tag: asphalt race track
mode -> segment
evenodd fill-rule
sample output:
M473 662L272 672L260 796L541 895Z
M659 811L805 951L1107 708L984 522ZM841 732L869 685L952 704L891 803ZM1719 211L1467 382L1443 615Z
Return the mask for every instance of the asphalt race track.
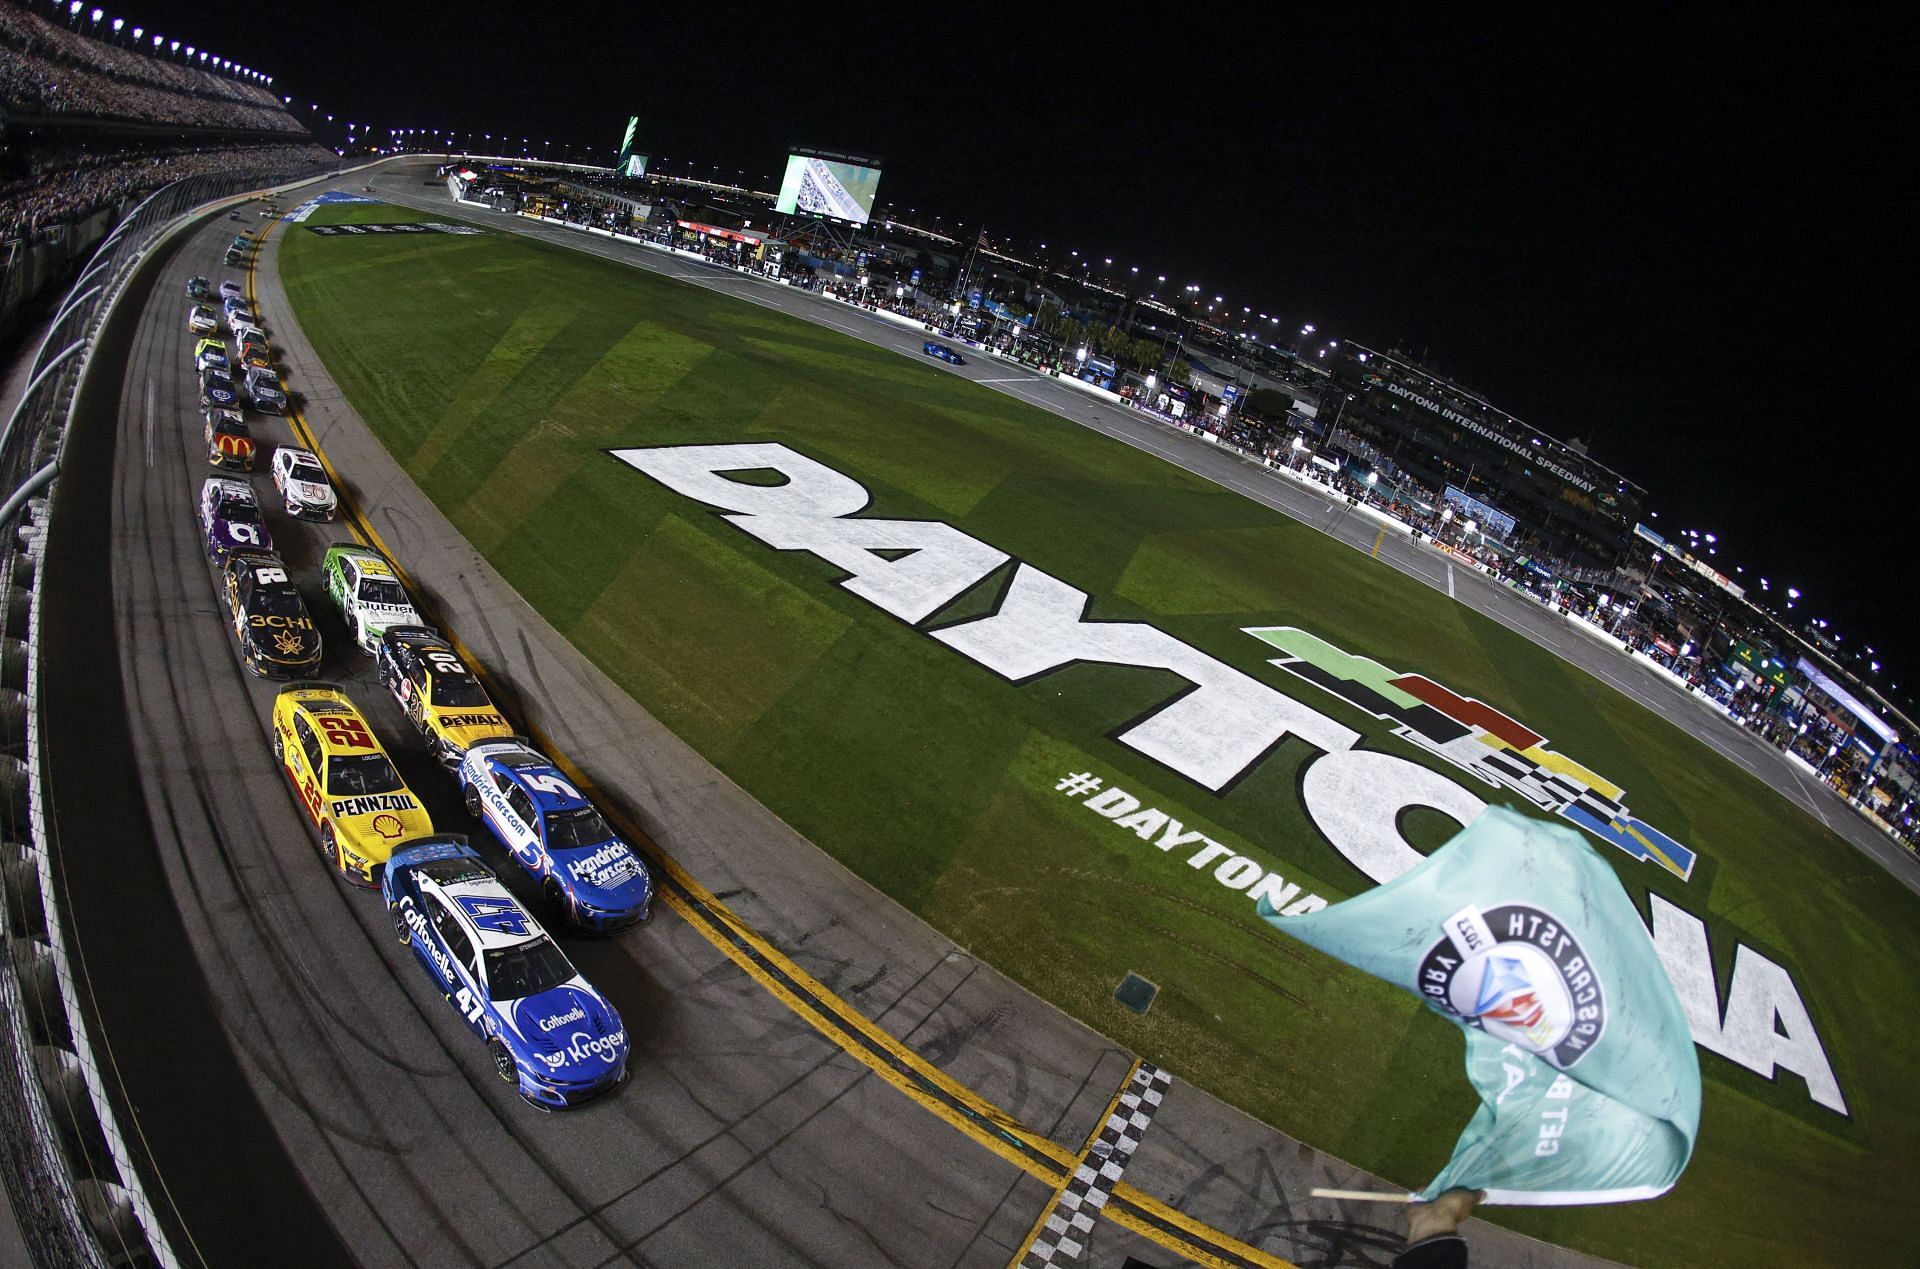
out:
M845 1004L819 1007L722 953L727 934L662 904L652 923L605 942L563 938L571 957L619 1007L633 1041L630 1081L617 1095L579 1112L546 1116L520 1102L399 943L378 897L334 877L268 748L266 720L275 688L241 670L194 517L205 464L183 297L188 275L235 276L217 266L236 223L218 213L159 249L103 337L73 438L48 562L49 764L73 930L133 1141L181 1254L210 1264L767 1265L1004 1265L1024 1246L1063 1174L1017 1135L930 1108L924 1067L1078 1159L1133 1066L1133 1057L1023 992L887 901L776 820L617 691L503 584L371 439L294 327L275 272L277 227L254 276L259 312L302 418L248 415L260 450L253 480L272 532L328 642L321 676L345 684L442 830L468 833L510 883L521 877L456 797L346 634L318 585L320 554L352 529L294 521L281 512L267 472L272 448L307 427L424 603L500 684L499 704L589 777L609 802L759 936ZM1328 1266L1386 1264L1398 1217L1306 1198L1311 1185L1376 1187L1368 1178L1175 1082L1124 1173L1127 1185L1267 1255ZM1378 556L1534 637L1672 717L1775 784L1799 777L1766 747L1529 602L1390 533ZM1376 527L1225 453L1020 369L977 361L960 372L1143 446L1372 551ZM460 206L458 216L634 261L918 355L916 334L830 301L638 247ZM1174 1266L1190 1258L1110 1217L1095 1223L1081 1264ZM408 161L282 198L371 182L384 200L452 212L426 166ZM1475 1223L1476 1263L1574 1265L1587 1260ZM1788 795L1867 850L1873 832L1807 780ZM885 1033L862 1048L849 1025L821 1019L837 1006ZM1920 889L1920 869L1882 842L1889 869Z

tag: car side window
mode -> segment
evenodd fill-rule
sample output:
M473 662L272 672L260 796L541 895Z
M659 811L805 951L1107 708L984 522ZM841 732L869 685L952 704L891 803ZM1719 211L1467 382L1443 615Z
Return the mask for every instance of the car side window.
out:
M427 687L427 676L425 663L416 655L410 651L406 655L406 660L408 676L423 693Z
M310 770L317 776L324 771L323 751L312 728L303 717L296 715L294 719L294 728L298 742L307 760Z
M528 794L516 785L507 790L506 795L509 804L516 815L529 828L535 827L538 822L534 806Z

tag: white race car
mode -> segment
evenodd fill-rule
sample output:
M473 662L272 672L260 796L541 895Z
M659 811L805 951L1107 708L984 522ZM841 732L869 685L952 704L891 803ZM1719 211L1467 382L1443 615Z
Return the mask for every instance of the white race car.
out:
M288 513L297 517L331 521L337 513L337 497L318 459L308 451L287 447L276 448L272 462L272 473L275 486L282 496Z
M372 655L384 631L391 626L426 626L387 560L379 552L358 545L344 544L328 548L323 561L323 576L327 592L346 621L360 650Z

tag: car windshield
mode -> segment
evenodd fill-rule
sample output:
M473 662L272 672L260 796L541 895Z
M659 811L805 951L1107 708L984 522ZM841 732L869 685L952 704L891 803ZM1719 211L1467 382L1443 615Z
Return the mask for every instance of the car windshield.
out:
M446 887L472 881L492 879L492 874L474 859L462 858L434 860L420 866L418 872Z
M358 597L361 602L384 605L398 606L407 604L405 592L397 582L390 578L364 577L359 584Z
M325 483L325 476L318 468L310 465L300 464L291 468L289 478L294 481L308 483L321 484Z
M492 950L485 953L486 973L492 998L497 1001L518 999L551 990L568 982L575 976L575 971L564 955L551 940L544 936L512 948Z
M548 850L563 850L583 848L606 842L614 836L603 817L590 805L569 810L549 813L546 817L546 834Z
M393 792L404 786L388 758L381 753L336 756L329 758L327 791L330 796L344 796Z
M256 614L293 618L305 616L304 605L296 589L290 586L273 585L254 588L248 610Z
M435 674L432 685L431 702L435 708L479 708L487 706L490 702L483 689L468 675Z
M216 518L232 523L256 524L260 522L256 503L235 501L222 502Z

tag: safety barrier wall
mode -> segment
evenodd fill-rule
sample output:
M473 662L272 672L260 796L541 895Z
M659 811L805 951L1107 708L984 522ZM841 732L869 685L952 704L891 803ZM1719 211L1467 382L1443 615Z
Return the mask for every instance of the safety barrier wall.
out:
M0 961L0 1181L11 1200L19 1231L36 1264L64 1266L179 1264L128 1151L92 1049L70 967L55 872L59 851L59 815L42 780L41 723L43 711L60 708L39 677L39 585L49 501L56 491L68 428L95 337L124 285L151 249L221 199L266 187L271 181L310 181L319 171L273 173L243 172L191 178L160 189L135 206L105 237L58 307L34 357L21 398L0 427L0 611L4 616L4 646L0 648L0 910L7 947Z

